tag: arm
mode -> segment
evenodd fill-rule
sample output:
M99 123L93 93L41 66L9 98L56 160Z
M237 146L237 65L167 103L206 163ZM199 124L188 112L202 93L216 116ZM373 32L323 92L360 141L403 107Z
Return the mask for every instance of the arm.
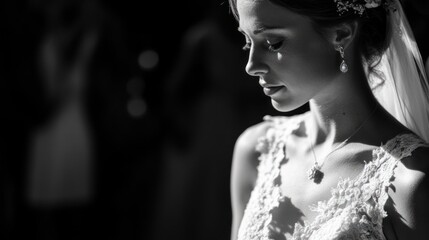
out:
M263 136L267 129L268 125L266 122L259 124L252 127L243 132L237 140L234 149L231 173L231 195L232 213L233 217L232 221L231 240L235 240L237 237L238 231L244 212L245 208L250 196L252 190L253 190L257 176L257 166L259 161L258 158L259 154L255 149L259 137Z
M428 172L429 168L429 163L427 160L429 157L429 148L420 148L413 153L413 156L405 159L399 164L396 170L394 183L395 189L390 195L392 199L396 217L392 218L392 225L394 229L395 237L400 240L420 240L427 239L429 224L429 176Z

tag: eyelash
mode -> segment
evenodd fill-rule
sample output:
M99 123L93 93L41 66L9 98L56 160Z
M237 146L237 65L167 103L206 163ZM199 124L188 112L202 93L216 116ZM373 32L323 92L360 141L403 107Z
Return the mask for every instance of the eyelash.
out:
M246 43L242 48L242 50L246 51L250 50L251 44L250 42L246 42Z
M272 44L267 40L266 42L267 46L268 44L267 49L272 52L276 52L280 50L282 48L284 40L280 41L279 41L273 44ZM250 50L251 46L251 44L250 42L246 42L246 44L241 48L245 51Z
M275 43L271 44L268 40L267 42L268 46L268 50L273 52L277 52L278 51L282 48L283 44L283 41L279 41Z

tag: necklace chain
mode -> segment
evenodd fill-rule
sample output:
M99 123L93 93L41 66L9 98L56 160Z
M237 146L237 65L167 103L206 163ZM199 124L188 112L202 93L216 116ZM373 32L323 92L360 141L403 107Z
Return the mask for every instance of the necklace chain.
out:
M331 154L339 149L345 145L351 137L353 137L365 124L374 114L377 108L377 104L371 113L359 126L349 137L342 142L325 156L323 161L320 165L319 163L316 156L313 143L309 141L313 155L314 159L314 163L310 170L308 172L308 178L313 181L317 183L320 183L324 175L324 173L320 171L320 170L322 166L326 160Z

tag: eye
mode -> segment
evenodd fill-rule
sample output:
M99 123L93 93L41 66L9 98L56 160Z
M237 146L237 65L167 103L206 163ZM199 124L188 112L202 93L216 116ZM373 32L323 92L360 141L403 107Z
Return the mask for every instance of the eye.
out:
M246 44L242 47L243 48L241 49L245 51L250 50L251 44L251 42L246 41Z
M283 44L284 41L282 40L278 41L274 41L268 40L266 42L268 46L268 50L273 52L277 52L278 51L282 48Z
M245 44L242 48L242 50L246 51L249 50L250 50L251 46L251 41L245 34L245 39L246 43Z

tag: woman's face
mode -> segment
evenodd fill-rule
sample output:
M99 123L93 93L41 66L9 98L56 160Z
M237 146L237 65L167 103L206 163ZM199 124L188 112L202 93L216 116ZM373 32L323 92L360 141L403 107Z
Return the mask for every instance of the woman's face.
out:
M312 23L308 17L294 13L281 6L274 4L267 0L237 0L237 8L239 16L239 30L246 36L246 44L244 48L249 50L249 57L246 70L249 75L257 76L265 94L271 98L273 106L280 111L290 111L296 109L315 97L339 75L339 65L338 54L331 43L321 34L316 31Z

